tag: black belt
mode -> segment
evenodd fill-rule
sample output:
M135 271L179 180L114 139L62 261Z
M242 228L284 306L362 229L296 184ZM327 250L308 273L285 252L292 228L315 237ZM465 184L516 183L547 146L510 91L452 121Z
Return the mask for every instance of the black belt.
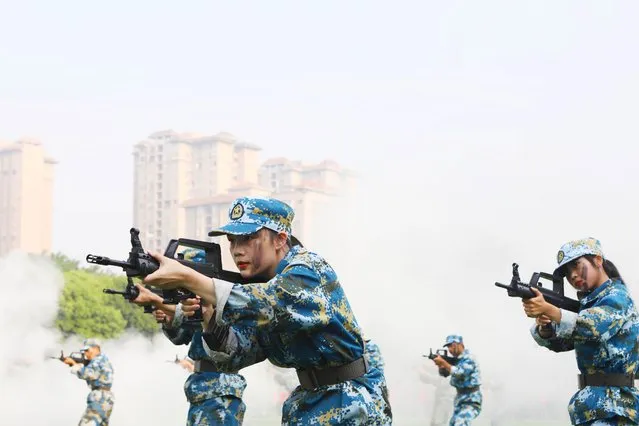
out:
M472 393L479 390L481 388L478 386L473 386L475 387L457 388L456 389L458 394L467 394Z
M593 374L582 374L578 375L578 384L580 390L587 386L619 387L633 387L635 378L633 374L609 373L597 373Z
M195 360L194 363L194 372L222 372L218 366L214 363L210 361L206 360ZM225 373L233 374L237 371L222 371Z
M369 371L368 362L365 357L362 357L348 364L336 367L332 367L321 369L312 368L301 370L297 370L297 374L301 387L307 390L311 390L321 386L331 385L343 382L360 377Z

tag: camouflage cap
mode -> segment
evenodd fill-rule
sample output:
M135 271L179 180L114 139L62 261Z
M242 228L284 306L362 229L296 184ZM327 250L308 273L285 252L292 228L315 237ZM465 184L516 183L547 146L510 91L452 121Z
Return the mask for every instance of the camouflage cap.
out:
M205 250L196 248L188 247L178 254L184 259L196 263L206 263L206 254Z
M446 337L446 339L445 343L443 346L445 347L453 343L463 343L463 341L462 336L458 335L450 335Z
M574 240L562 245L557 254L557 260L558 266L555 270L555 275L564 276L565 272L563 267L570 262L585 255L594 255L604 257L600 242L600 241L592 237L587 239Z
M83 342L83 347L79 350L81 351L85 351L89 349L91 347L95 347L95 346L99 347L101 346L101 342L97 339L93 338L88 338L90 339L85 339Z
M208 233L209 236L216 236L228 234L235 235L248 235L256 232L263 228L267 228L279 233L279 231L291 236L291 229L294 216L294 211L289 205L279 200L271 198L251 197L242 197L235 200L229 209L229 217L231 221L227 224Z

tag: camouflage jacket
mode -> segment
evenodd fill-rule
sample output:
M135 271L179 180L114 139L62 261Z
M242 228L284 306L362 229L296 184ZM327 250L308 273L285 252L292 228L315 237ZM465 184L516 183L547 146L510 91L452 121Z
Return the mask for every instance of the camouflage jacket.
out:
M237 285L215 280L217 299L216 320L219 325L232 325L233 334L229 334L229 344L224 349L235 362L253 362L266 357L276 366L299 369L341 366L363 357L365 352L363 335L335 272L323 257L295 245L278 265L275 277L266 283ZM351 424L390 424L391 416L383 373L374 366L369 366L369 372L356 379L308 390L298 387L283 406L282 424L306 424L323 421Z
M546 340L539 336L536 326L531 329L532 336L540 345L556 352L575 350L578 368L582 374L606 373L615 373L636 374L639 356L639 315L626 287L621 281L615 279L605 282L580 300L580 310L578 314L564 310L561 311L561 322L554 325L554 336ZM635 387L610 387L586 386L573 396L569 405L569 413L573 424L578 424L598 419L604 419L616 416L626 417L635 422L639 422L639 393Z
M92 390L102 388L110 389L113 383L114 370L109 360L104 354L100 353L85 366L81 364L75 364L71 369L71 373L76 375L81 379L85 380L87 384Z
M256 357L261 348L275 366L299 368L341 366L362 357L364 353L364 344L362 333L335 272L323 258L296 245L279 264L274 278L264 284L232 285L219 281L215 282L218 298L216 313L217 322L223 324L233 324L241 350L239 354Z

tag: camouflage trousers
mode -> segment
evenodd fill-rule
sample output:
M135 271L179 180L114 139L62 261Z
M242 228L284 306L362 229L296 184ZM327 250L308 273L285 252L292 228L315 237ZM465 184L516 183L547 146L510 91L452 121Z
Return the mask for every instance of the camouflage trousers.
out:
M205 399L199 403L191 402L189 408L187 420L187 426L210 426L214 425L233 426L237 426L242 425L246 407L241 398L228 395Z
M449 423L449 426L467 426L471 425L472 420L476 418L480 414L481 408L479 405L471 403L463 403L461 404L456 404L454 407L454 411Z
M115 400L112 392L105 390L92 390L87 397L87 407L78 425L79 426L107 426L112 412Z
M313 390L306 390L300 387L296 388L284 403L282 409L282 426L331 425L362 426L360 425L383 426L392 425L392 414L385 379L378 370L374 369L364 377L333 385L322 386Z
M637 423L632 422L629 418L616 416L615 417L606 419L596 420L581 424L584 426L625 426L636 425Z

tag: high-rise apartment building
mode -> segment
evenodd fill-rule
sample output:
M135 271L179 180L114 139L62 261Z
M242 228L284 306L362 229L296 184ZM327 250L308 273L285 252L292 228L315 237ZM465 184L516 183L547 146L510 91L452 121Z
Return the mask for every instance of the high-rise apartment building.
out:
M169 130L152 134L145 140L138 142L134 148L134 224L141 229L141 238L144 248L162 250L171 238L182 237L194 237L186 228L194 226L186 217L184 206L187 201L212 197L219 194L226 194L237 185L257 183L258 152L260 148L249 144L240 142L230 133L220 133L213 136L203 136L195 134L180 134Z
M33 139L21 139L16 142L10 143L0 143L0 257L15 249L33 253L49 253L52 247L53 195L54 166L56 161L47 156L41 142Z
M226 238L208 238L208 231L227 222L229 205L236 198L242 196L272 196L288 203L297 211L292 232L304 242L311 242L323 231L317 226L318 218L333 209L337 195L348 194L355 182L355 174L331 161L308 165L282 158L271 159L260 165L259 154L260 148L240 141L229 133L220 133L214 136L204 136L192 134L179 134L172 131L162 131L150 135L147 139L136 144L134 150L134 226L140 228L143 247L163 251L170 239L179 237L220 242L223 248L225 266L230 270Z

